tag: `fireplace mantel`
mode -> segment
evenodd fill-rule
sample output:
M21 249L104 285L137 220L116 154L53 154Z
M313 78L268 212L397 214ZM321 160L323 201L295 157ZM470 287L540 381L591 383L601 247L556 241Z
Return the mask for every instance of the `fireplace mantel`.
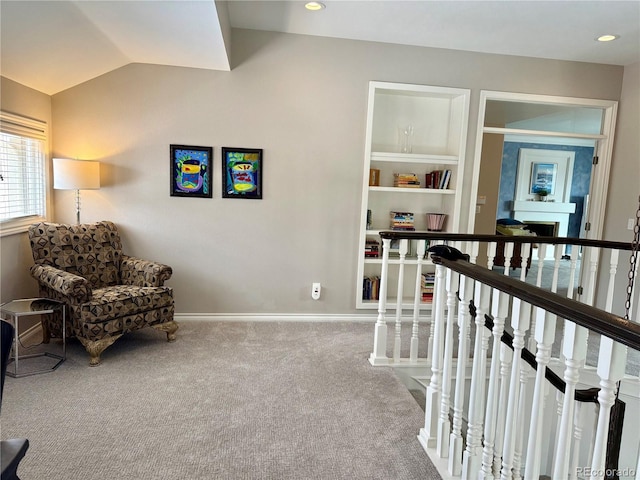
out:
M535 201L520 201L516 200L514 203L514 212L534 212L550 214L567 214L567 215L575 213L576 209L576 203L553 202ZM549 220L553 222L558 220Z

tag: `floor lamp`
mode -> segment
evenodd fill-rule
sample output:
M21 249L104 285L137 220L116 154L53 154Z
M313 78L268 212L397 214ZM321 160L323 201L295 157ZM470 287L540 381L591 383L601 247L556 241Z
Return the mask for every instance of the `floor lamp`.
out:
M90 161L54 158L53 163L54 189L69 190L75 190L76 194L76 223L80 224L80 190L89 189L100 189L100 163L96 161Z

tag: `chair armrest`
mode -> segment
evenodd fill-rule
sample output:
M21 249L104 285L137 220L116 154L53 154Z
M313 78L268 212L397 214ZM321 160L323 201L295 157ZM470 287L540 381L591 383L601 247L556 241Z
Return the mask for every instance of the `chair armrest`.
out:
M129 256L123 254L121 265L121 280L123 284L128 285L155 287L163 286L164 282L170 278L172 274L172 268L166 265Z
M31 275L42 285L61 294L62 296L75 298L79 303L88 300L92 294L92 289L90 283L83 277L61 270L49 265L33 265L30 270Z

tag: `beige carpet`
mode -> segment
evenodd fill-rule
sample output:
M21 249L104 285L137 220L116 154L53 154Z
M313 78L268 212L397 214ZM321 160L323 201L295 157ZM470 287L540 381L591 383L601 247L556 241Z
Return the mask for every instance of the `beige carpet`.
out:
M373 323L261 323L183 322L176 343L166 344L163 334L149 329L124 336L104 353L102 365L90 369L84 349L74 340L68 347L69 359L54 372L16 379L7 378L2 406L2 438L27 437L32 444L18 472L22 480L256 479L378 479L391 480L440 478L415 438L425 419L421 408L390 369L370 366L367 359L372 347Z

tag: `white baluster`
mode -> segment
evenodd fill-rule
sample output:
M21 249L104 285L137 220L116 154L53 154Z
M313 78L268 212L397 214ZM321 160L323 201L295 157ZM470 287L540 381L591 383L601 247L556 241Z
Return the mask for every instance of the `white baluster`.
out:
M506 407L508 399L508 395L510 388L510 371L513 359L513 352L509 347L502 343L500 344L500 384L498 404L498 412L496 420L496 425L494 457L493 469L494 477L499 478L501 469L502 459L502 451L504 442L505 430L505 418L504 411Z
M542 275L544 263L544 259L546 256L547 244L541 243L538 247L538 269L536 283L535 283L537 287L541 287L542 283ZM528 343L528 349L533 352L535 352L537 343L536 342L535 337L531 336ZM535 333L536 327L536 316L532 316L531 327L531 331Z
M432 308L430 319L428 323L428 333L427 350L429 356L433 350L434 335L435 333L434 329L435 317L435 310ZM434 246L437 245L444 244L444 241L434 241L430 244ZM435 297L435 289L434 291L434 299ZM427 245L427 249L430 247ZM432 303L432 306L436 304ZM442 351L439 353L442 354Z
M627 353L627 347L607 337L601 336L597 372L600 378L600 391L598 395L599 410L592 462L591 479L595 480L603 477L600 473L604 472L606 457L606 447L608 439L608 431L611 409L615 401L616 383L624 376Z
M501 480L511 480L513 476L514 459L516 448L516 437L518 430L518 409L520 405L520 393L523 363L521 357L522 351L525 345L525 336L530 324L531 309L531 305L522 301L518 298L514 297L512 303L512 318L511 323L514 331L513 346L513 360L511 372L511 377L505 424L505 432L502 461Z
M589 261L589 267L587 279L587 284L584 290L585 293L582 297L582 302L590 305L594 305L595 294L596 278L598 267L598 262L600 251L597 247L590 248Z
M435 447L437 428L439 414L439 406L442 383L442 370L444 339L444 327L445 318L444 311L446 299L445 281L446 271L445 267L441 265L437 265L435 271L435 281L434 302L432 326L433 338L433 346L431 349L431 375L429 384L426 391L425 408L425 425L420 431L418 438L424 449Z
M388 275L388 265L389 259L390 239L382 238L383 246L383 252L380 281L380 285L378 309L378 315L375 327L373 352L371 354L369 360L372 365L386 365L390 362L386 355L387 341L387 327L385 318L386 310L387 289Z
M448 468L449 473L455 476L460 476L462 469L462 455L463 449L462 426L462 419L465 397L466 369L468 362L468 344L467 337L469 334L469 306L473 293L473 279L460 275L460 281L458 315L458 327L459 331L458 346L458 360L456 374L455 394L453 412L453 424L450 439L449 459Z
M508 276L512 258L514 250L514 243L509 241L505 241L504 248L504 275Z
M521 362L520 381L520 392L517 418L516 437L516 446L514 451L513 470L512 468L514 480L520 480L522 477L522 457L523 445L525 434L525 419L529 417L529 413L526 409L529 396L529 384L530 372L529 365ZM531 306L528 307L531 311Z
M487 404L486 409L484 431L484 443L482 464L482 468L478 477L482 480L494 479L493 470L496 424L498 405L500 366L500 353L501 339L504 329L505 318L508 312L509 296L505 293L494 289L492 311L494 324L492 331L493 339L491 365L488 387Z
M448 455L449 446L450 426L449 414L452 372L453 348L454 342L453 337L455 318L456 298L459 282L459 274L448 269L447 270L446 278L447 282L447 323L445 333L444 360L442 380L442 391L438 429L437 455L445 459Z
M417 243L417 260L416 279L414 297L412 332L410 347L410 364L417 364L418 359L419 341L418 337L419 329L419 319L422 296L422 269L424 262L424 257L426 250L426 240L419 240Z
M489 242L487 245L487 268L491 271L494 265L494 264L497 246L496 242Z
M521 260L520 269L521 267L520 281L525 282L526 280L527 268L527 264L531 249L531 243L521 243Z
M547 448L547 459L546 463L551 465L551 471L555 470L555 462L554 464L555 457L554 455L556 447L559 443L560 430L559 425L562 413L564 394L561 390L557 390L548 382L546 385L547 390L553 389L555 396L555 404L556 408L555 413L555 418L546 423L555 426L555 435L553 438L553 443L549 435L549 441L545 445Z
M544 266L544 262L548 245L544 243L540 243L538 249L538 269L536 282L536 286L541 287L542 283L542 278Z
M564 245L558 244L554 248L554 264L552 282L551 291L555 293L557 292L560 263L564 248Z
M481 455L483 424L483 418L486 378L486 367L490 332L485 326L485 315L489 310L491 288L476 280L474 295L474 304L476 308L475 325L475 340L471 384L469 398L469 415L467 435L467 445L463 457L462 477L466 479L477 478L481 465Z
M579 370L584 366L587 350L587 329L569 321L565 321L565 326L563 340L563 354L565 358L565 364L564 379L566 383L558 441L556 445L554 464L554 478L567 478L569 473L571 438L573 427L576 385L579 379Z
M397 287L395 325L395 330L393 354L393 360L396 364L400 362L401 342L402 311L404 284L404 273L406 257L408 250L408 239L401 239L399 243L399 267Z
M578 465L580 454L579 450L582 437L583 425L584 425L586 408L583 402L576 402L576 407L574 417L574 429L572 453L571 462L571 466L569 470L569 476L570 480L577 480L577 474L579 463Z
M477 241L473 241L472 243L471 241L468 250L468 252L470 256L470 263L476 264L478 254L479 252L479 242Z
M567 298L573 299L574 295L575 276L577 267L577 260L579 256L580 249L578 246L574 245L571 252L570 261L570 266L569 281L567 293Z
M531 419L528 442L525 471L525 480L539 480L541 455L545 389L545 369L549 362L551 354L551 347L555 339L556 315L549 314L536 306L535 311L535 333L534 337L537 343L536 358L537 366L533 398Z
M615 279L616 275L619 256L619 251L615 249L611 249L610 263L609 280L606 301L605 307L605 311L610 312L612 311L614 291L615 285Z

